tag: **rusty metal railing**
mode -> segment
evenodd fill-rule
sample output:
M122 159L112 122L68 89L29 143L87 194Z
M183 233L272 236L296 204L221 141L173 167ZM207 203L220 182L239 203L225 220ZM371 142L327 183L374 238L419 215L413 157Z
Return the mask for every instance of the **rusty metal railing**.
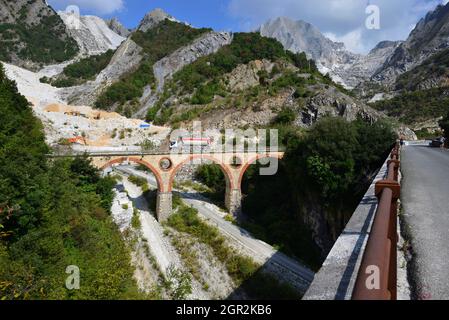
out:
M391 153L388 163L388 173L387 178L376 183L375 192L379 202L363 258L361 264L352 297L353 300L396 300L397 296L397 244L398 240L397 229L397 204L400 197L400 185L398 180L400 163L399 158L400 147L398 142Z

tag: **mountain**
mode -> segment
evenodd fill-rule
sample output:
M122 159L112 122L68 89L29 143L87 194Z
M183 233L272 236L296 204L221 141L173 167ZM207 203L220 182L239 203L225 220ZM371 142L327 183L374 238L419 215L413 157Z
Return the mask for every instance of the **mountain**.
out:
M159 8L158 8L148 13L147 13L141 21L137 29L139 31L146 32L165 20L169 20L171 21L178 22L175 18L170 15L163 10Z
M117 18L111 18L113 19L105 20L105 21L108 27L117 34L123 37L127 37L130 35L131 31L125 27L121 23Z
M343 43L334 42L324 36L319 29L308 23L303 21L294 21L288 18L281 17L276 19L270 20L261 26L259 32L264 36L276 39L283 44L284 48L295 53L305 52L309 59L313 59L322 73L329 73L336 81L350 87L341 76L334 72L337 66L350 65L358 59L358 55L348 52Z
M366 55L359 55L351 64L336 66L333 71L336 74L346 82L349 86L354 88L366 81L382 67L385 62L394 52L401 43L401 41L382 41Z
M103 53L110 49L115 49L126 39L121 36L109 28L109 27L103 19L95 16L82 16L74 22L74 17L72 14L64 12L59 12L59 15L66 25L69 33L77 42L83 55L93 55Z
M0 60L12 63L26 68L35 70L45 65L67 61L76 56L79 50L77 44L68 31L63 21L51 7L47 5L44 0L37 0L33 1L25 0L12 1L6 0L0 0Z
M366 92L365 94L368 98L373 96L376 92L382 92L375 95L372 106L390 116L398 119L427 136L439 130L439 120L449 113L449 101L448 97L449 89L449 4L437 6L435 10L427 14L416 26L406 41L400 44L381 69L372 77L371 81L362 85ZM384 98L378 101L377 97Z
M378 72L373 76L373 80L387 85L392 86L396 80L398 76L418 66L433 55L449 47L449 4L437 6L435 10L429 13L422 19L418 23L406 41L399 45L392 55Z
M201 119L208 128L239 127L245 125L266 126L276 120L278 114L285 109L292 114L298 126L310 126L320 118L330 114L352 120L360 116L369 120L377 119L380 115L358 100L350 96L346 90L318 71L314 61L299 52L307 49L311 57L320 61L318 65L320 70L358 61L360 57L345 50L344 45L327 39L313 26L304 22L292 22L281 18L262 28L261 32L283 26L296 30L295 36L283 45L273 37L282 37L282 29L270 37L264 37L259 33L238 33L218 32L205 28L199 29L178 21L173 17L159 8L145 15L137 28L130 33L126 39L112 30L120 31L121 27L117 20L106 21L93 16L82 16L74 29L72 16L60 12L60 16L67 25L68 32L77 42L84 57L32 75L43 82L62 88L51 91L57 96L57 100L72 105L92 106L124 115L176 126L189 126L192 120ZM376 54L389 45L385 44L374 50L371 56L376 59ZM283 38L290 37L287 30ZM297 41L307 36L305 41ZM291 51L284 49L288 45Z
M348 88L354 88L360 83L368 79L381 67L397 46L398 42L382 42L367 55L356 54L348 51L343 43L334 42L323 35L320 30L309 23L302 21L294 21L288 18L283 17L271 20L262 25L259 30L262 36L274 38L281 42L286 49L296 53L305 52L309 58L315 61L320 71L324 74L329 73L333 80L343 85Z
M61 93L68 101L79 104L96 106L104 109L115 110L123 114L145 117L147 110L152 107L164 86L164 82L169 79L179 70L200 58L215 52L232 41L232 36L228 33L215 32L209 29L196 29L182 23L177 22L174 18L161 10L157 9L145 15L138 27L117 49L108 66L97 75L94 80L80 86L64 89Z

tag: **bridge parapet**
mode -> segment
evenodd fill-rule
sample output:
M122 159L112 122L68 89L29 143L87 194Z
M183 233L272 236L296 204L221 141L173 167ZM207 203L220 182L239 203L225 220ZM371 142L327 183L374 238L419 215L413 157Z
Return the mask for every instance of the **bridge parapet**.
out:
M371 230L379 205L376 189L376 184L388 178L389 167L392 163L389 157L383 165L342 233L334 245L320 270L315 276L314 280L303 298L305 300L349 300L353 298L353 294L366 249ZM396 175L395 171L392 175Z

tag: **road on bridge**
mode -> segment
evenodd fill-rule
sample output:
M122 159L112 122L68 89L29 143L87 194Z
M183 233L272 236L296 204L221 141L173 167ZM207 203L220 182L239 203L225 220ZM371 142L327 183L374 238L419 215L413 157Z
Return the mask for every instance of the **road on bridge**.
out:
M427 145L410 145L403 147L401 155L401 167L403 177L402 184L402 199L404 219L414 252L411 271L413 291L416 299L449 299L449 151L427 147Z

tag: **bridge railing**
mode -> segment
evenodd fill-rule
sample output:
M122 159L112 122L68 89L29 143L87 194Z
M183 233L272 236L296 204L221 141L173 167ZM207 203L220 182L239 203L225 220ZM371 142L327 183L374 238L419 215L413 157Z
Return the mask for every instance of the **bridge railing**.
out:
M50 158L67 157L83 156L84 155L93 157L97 157L130 156L136 156L159 155L166 155L173 154L171 155L190 154L226 154L249 153L269 154L271 152L285 152L285 148L273 148L257 149L250 148L240 149L238 148L232 151L225 150L221 151L217 149L207 149L201 150L197 152L193 150L189 152L187 151L183 152L173 151L143 151L129 150L107 151L96 151L95 149L82 151L69 148L58 147L52 149L52 153L46 156Z
M388 163L388 171L387 178L376 183L375 188L375 193L379 203L377 209L359 271L352 296L352 300L396 300L397 296L397 244L398 240L397 227L397 204L400 197L399 169L400 165L399 157L400 147L397 143L391 154Z

